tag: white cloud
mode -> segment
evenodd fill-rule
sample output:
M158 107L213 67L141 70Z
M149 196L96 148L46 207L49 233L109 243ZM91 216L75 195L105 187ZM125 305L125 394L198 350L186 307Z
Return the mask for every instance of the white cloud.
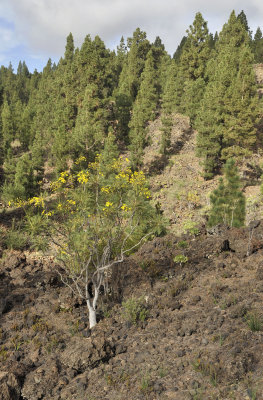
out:
M0 62L4 62L6 58L6 54L7 54L18 46L19 43L12 28L7 27L3 26L0 21L0 35L1 39L0 54Z
M80 46L86 34L90 33L93 37L97 34L110 46L118 41L121 36L131 35L134 30L138 26L147 32L148 37L152 40L159 35L171 53L175 50L177 46L189 25L193 20L196 12L201 10L211 31L220 29L234 8L239 13L243 8L249 20L250 25L254 30L263 20L263 0L223 0L219 1L203 0L104 0L0 0L0 16L13 21L17 40L27 46L31 54L55 57L63 55L67 34L72 31L76 45ZM10 47L14 39L10 34ZM5 41L8 45L8 32Z

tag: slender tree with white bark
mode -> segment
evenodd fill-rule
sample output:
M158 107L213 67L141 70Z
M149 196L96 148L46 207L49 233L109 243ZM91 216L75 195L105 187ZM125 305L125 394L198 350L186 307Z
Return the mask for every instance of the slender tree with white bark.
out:
M151 235L155 233L159 217L155 209L150 203L150 194L144 174L140 172L132 172L128 165L128 160L115 159L110 163L104 163L102 154L96 158L95 162L89 163L87 168L72 173L62 172L58 180L52 184L57 197L54 205L49 210L45 209L44 212L50 220L50 234L52 245L55 249L57 262L59 266L58 271L62 281L77 296L86 302L88 310L90 329L96 325L96 310L101 287L107 288L107 277L110 270L120 263ZM78 160L75 169L79 166L84 160Z

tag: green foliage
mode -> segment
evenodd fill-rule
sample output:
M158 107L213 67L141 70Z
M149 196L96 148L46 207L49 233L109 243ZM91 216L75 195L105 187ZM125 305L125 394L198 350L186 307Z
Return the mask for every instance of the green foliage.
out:
M249 35L233 11L227 24L225 24L217 42L216 51L208 65L207 72L209 81L198 111L195 124L198 130L197 145L197 155L203 158L204 177L210 179L218 170L222 161L232 157L240 157L249 156L256 143L256 127L260 113L253 66L253 57L249 44Z
M173 60L174 59L176 63L179 63L183 49L185 44L187 40L187 37L186 36L182 36L184 37L182 38L180 43L177 48L173 56Z
M155 114L158 98L156 83L157 79L157 75L154 66L153 51L149 51L146 61L144 70L141 76L141 85L132 110L132 117L129 125L130 129L130 146L132 167L135 169L142 165L143 150L147 142L147 133L146 126L149 121L155 119Z
M4 347L3 345L0 350L0 361L4 362L8 358L9 354L8 356L8 352Z
M205 22L202 15L199 11L195 16L195 19L193 23L187 31L187 38L183 46L180 56L180 60L176 82L176 93L178 110L185 113L190 116L192 122L193 121L199 107L200 100L202 99L205 85L206 72L206 68L210 55L210 39L206 20Z
M123 314L122 314L124 318L125 319L135 325L139 322L141 321L142 322L146 320L148 313L143 297L139 297L141 298L131 298L122 303L123 310Z
M263 321L262 317L258 315L259 314L255 312L251 312L246 315L246 320L249 327L253 332L261 331L263 326Z
M14 219L13 219L11 228L5 232L3 240L4 244L8 249L13 250L24 250L28 244L28 238L24 233L22 230L21 223Z
M177 247L180 249L184 249L188 247L188 242L183 240L181 242L180 240L177 244Z
M166 82L162 96L162 132L161 145L160 150L161 154L166 154L170 146L170 142L172 127L173 126L172 115L176 108L176 75L177 71L175 63L172 59L170 64L166 78Z
M183 226L184 233L188 233L195 236L199 234L200 232L197 226L199 225L196 222L189 219L189 220L186 221Z
M48 249L48 237L47 239L46 234L48 227L48 222L45 216L41 214L37 213L37 214L26 213L25 219L24 226L23 228L27 235L30 247L32 249L45 252L44 251Z
M6 202L18 199L25 199L30 196L31 196L37 191L38 185L38 181L39 177L34 172L32 163L30 157L28 153L25 153L17 160L10 158L5 165L6 172L10 171L9 174L7 173L5 182L2 189L2 199Z
M184 264L188 262L188 257L183 255L184 254L180 254L176 256L175 256L173 260L175 263L179 263L180 265Z
M252 50L254 54L254 58L256 63L262 63L263 61L263 38L261 29L258 27L254 37L254 39L252 43Z
M145 395L151 391L152 389L152 384L149 373L147 373L142 376L139 388L141 392Z
M218 186L211 195L211 209L208 224L209 226L213 226L217 224L222 223L232 227L232 226L237 227L243 226L245 221L245 215L246 211L245 204L245 197L241 190L240 185L240 180L235 162L233 159L230 159L226 162L224 170L225 174L225 179L221 178Z
M75 294L82 297L87 303L90 315L91 311L95 312L96 303L88 290L89 281L93 284L97 301L100 286L105 283L105 272L123 261L125 255L129 255L138 248L141 243L160 230L159 226L164 225L162 217L150 203L150 194L145 176L142 171L134 172L128 167L129 160L117 159L113 158L116 149L113 139L110 135L106 140L104 150L101 155L97 155L94 162L90 163L82 156L76 162L72 172L64 171L52 185L55 195L53 201L47 202L44 198L34 197L28 201L36 207L43 207L41 214L44 219L41 225L43 232L45 226L53 250L56 254L57 260L63 270L62 278ZM33 227L35 229L36 218L27 220ZM86 168L77 168L86 162ZM90 323L94 325L94 318Z

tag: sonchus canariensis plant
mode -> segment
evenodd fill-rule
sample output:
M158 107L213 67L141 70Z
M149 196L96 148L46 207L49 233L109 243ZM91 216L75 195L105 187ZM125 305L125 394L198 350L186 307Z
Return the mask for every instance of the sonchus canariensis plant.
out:
M61 173L57 181L52 184L57 199L52 209L42 211L50 219L50 236L55 247L56 257L60 267L59 273L64 284L70 288L75 295L85 300L88 309L90 329L96 325L96 309L101 285L105 285L107 271L123 261L125 256L132 252L161 226L161 215L156 213L156 209L150 204L150 195L145 176L142 172L132 172L128 165L129 160L115 159L110 163L104 163L102 156L98 155L93 163L89 163L87 169L82 169L74 173L67 172ZM82 165L77 161L77 165Z

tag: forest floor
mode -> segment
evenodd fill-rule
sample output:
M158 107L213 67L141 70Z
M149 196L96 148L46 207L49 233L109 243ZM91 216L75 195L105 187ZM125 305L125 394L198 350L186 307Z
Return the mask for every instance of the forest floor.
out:
M102 296L98 308L98 325L89 331L86 305L74 297L60 281L56 272L56 264L53 258L34 253L1 249L0 278L0 400L140 400L240 400L263 399L262 355L263 347L263 222L261 218L263 210L259 186L263 158L260 153L239 165L248 211L246 229L227 229L221 226L207 231L205 225L210 193L217 185L219 177L207 182L202 178L199 160L195 155L196 132L192 130L186 117L175 115L171 149L167 160L159 155L160 119L150 124L151 143L145 152L144 167L149 176L154 202L159 202L165 216L170 221L170 232L165 236L144 244L137 253L130 257L114 271L110 279L111 292L106 296ZM144 312L135 321L125 302L141 307ZM0 222L4 229L9 229L12 215L6 214Z

